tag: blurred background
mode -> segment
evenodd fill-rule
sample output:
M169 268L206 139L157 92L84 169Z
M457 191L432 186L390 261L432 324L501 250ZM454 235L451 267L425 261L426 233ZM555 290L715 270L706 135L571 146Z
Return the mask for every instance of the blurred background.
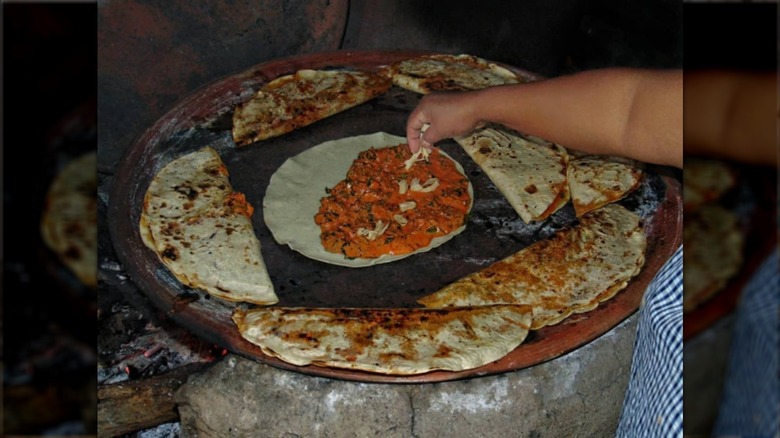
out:
M777 196L778 110L777 105L778 25L777 4L773 2L697 2L685 4L685 42L684 125L685 159L683 176L685 209L684 218L684 428L686 436L777 436L780 387L778 383L778 317L780 310L777 252Z
M2 8L3 44L3 244L2 332L3 412L2 430L5 435L94 435L96 431L95 406L96 326L96 288L93 280L95 269L95 209L96 189L94 159L60 179L51 197L52 184L75 159L96 151L96 28L94 4L58 4L4 3ZM87 277L77 277L74 262L86 265ZM41 231L44 225L53 232L45 242Z

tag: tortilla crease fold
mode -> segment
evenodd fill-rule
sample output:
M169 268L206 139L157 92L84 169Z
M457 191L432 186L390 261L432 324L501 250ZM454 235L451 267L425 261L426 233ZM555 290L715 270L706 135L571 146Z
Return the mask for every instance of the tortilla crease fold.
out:
M429 308L464 307L498 304L520 304L533 306L533 323L530 329L537 329L560 322L572 314L590 311L626 287L630 279L639 273L644 263L646 246L646 238L639 216L618 204L609 204L582 217L577 225L558 232L549 239L539 241L496 263L456 281L434 293L417 301Z
M516 132L508 129L496 127L485 127L466 136L455 139L477 165L478 164L523 220L527 223L544 220L564 206L570 198L566 172L568 157L567 151L562 147L552 143L529 141Z
M140 223L140 231L144 243L153 250L174 276L185 285L205 291L212 295L226 300L268 305L278 302L262 256L260 243L255 234L251 220L252 208L241 193L234 192L229 180L228 172L216 151L209 146L171 161L155 175L145 195Z
M248 310L236 309L233 319L245 339L261 348L264 353L297 366L311 365L340 368L392 375L410 375L421 374L436 370L459 371L476 368L502 358L523 342L527 335L531 321L531 310L529 306L500 305L468 308L441 309L313 308L293 308L273 307Z

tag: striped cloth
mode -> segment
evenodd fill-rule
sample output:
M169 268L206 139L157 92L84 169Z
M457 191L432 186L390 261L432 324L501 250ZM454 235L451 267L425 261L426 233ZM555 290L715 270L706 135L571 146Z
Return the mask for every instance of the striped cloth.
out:
M664 265L648 287L641 305L629 383L616 436L621 437L682 437L683 401L683 356L682 323L683 319L682 290L683 251L681 246Z
M780 364L778 360L780 345L779 320L780 305L778 252L777 248L761 266L744 290L737 312L721 402L713 436L762 437L780 437L780 387L779 380Z

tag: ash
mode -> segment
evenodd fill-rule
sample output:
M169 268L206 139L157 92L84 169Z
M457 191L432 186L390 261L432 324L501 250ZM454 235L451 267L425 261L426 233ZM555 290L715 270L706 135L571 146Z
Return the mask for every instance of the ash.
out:
M161 374L184 365L196 363L212 362L225 353L221 347L199 340L183 329L167 321L153 323L135 308L125 304L114 304L109 315L102 315L98 341L98 384L103 385L117 383L133 379L150 377Z
M134 436L136 438L179 438L181 431L180 422L175 422L173 423L167 423L151 428L137 432Z

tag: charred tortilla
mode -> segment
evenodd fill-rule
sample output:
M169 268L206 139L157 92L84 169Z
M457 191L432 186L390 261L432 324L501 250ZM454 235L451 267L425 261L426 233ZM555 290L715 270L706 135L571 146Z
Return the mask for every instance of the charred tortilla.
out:
M533 142L521 137L519 133L507 129L495 127L487 127L478 130L467 136L455 139L481 168L526 223L544 220L565 205L570 197L566 174L568 155L565 149L552 143Z
M531 311L529 306L502 305L471 308L445 309L407 309L263 308L244 311L239 309L234 312L233 319L243 337L261 348L264 353L295 365L315 365L395 375L415 375L437 370L460 371L475 368L500 359L521 344L527 335L531 320Z
M391 79L394 85L419 93L426 94L436 91L459 91L480 89L498 85L517 83L521 80L510 70L475 56L463 54L459 55L437 54L417 57L395 63L382 70L380 74Z
M570 315L592 310L627 286L628 281L638 273L643 265L646 246L646 238L638 216L618 204L611 204L583 216L578 224L555 234L551 238L537 242L506 258L482 270L469 275L417 301L427 307L434 308L504 304L523 304L533 306L532 330L558 323Z
M265 85L250 99L237 107L234 112L232 134L234 141L239 147L290 132L368 101L386 92L391 86L390 80L369 72L338 70L334 71L316 70L301 70L293 74L278 78Z
M241 301L264 305L273 304L278 301L262 257L260 243L254 232L251 221L252 207L241 193L234 192L229 180L228 172L217 153L210 146L176 159L165 166L155 175L145 195L140 224L140 232L145 244L154 251L175 277L185 285L203 290L216 297L231 301Z

